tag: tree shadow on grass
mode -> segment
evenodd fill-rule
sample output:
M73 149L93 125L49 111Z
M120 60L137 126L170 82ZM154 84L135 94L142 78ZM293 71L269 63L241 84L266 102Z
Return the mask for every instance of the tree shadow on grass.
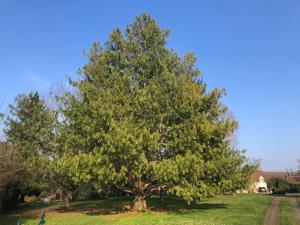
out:
M169 198L165 199L162 203L159 199L152 198L154 199L150 199L149 204L149 209L152 211L160 211L169 213L180 214L184 214L191 213L197 211L206 210L219 209L223 209L227 208L227 205L222 203L209 203L205 202L195 203L188 204L187 202L181 199L172 197L174 198Z
M123 212L124 212L124 205L128 205L132 203L133 199L128 197L117 197L113 198L100 200L86 201L74 202L70 208L61 207L55 210L56 212L61 213L76 212L83 213L89 215L108 215L117 214Z
M9 225L13 224L13 225L17 224L17 223L19 219L19 217L17 216L1 216L0 214L0 225Z
M35 201L37 202L27 203L23 203L19 204L16 208L10 211L3 214L0 214L0 225L16 225L21 217L23 221L28 220L35 219L39 218L44 208L48 212L52 210L52 208L59 207L62 203L57 201L50 203L52 204L45 204L41 201Z
M133 198L129 197L122 197L118 198L114 198L105 200L91 201L85 201L74 203L70 209L62 208L55 210L60 213L78 212L93 216L98 215L113 215L128 212L131 205L132 207ZM208 203L204 202L191 204L187 204L185 201L178 198L170 197L161 202L159 198L153 197L148 200L148 207L151 212L180 214L184 214L191 213L196 211L218 209L223 209L227 208L226 204L218 203Z
M27 216L23 217L25 216L13 215L0 215L0 225L14 225L18 224L18 222L21 216L22 225L25 222L23 221L29 220L36 219L40 216L34 215Z
M0 218L0 225L5 225L16 224L20 215L22 214L22 217L28 219L35 219L39 217L42 209L45 208L46 210L46 216L53 216L57 213L65 214L80 213L91 216L108 215L113 215L129 213L130 208L133 204L134 197L112 197L114 198L99 200L89 200L73 202L71 208L65 208L61 202L57 202L46 206L40 203L32 204L28 206L20 207L24 210L17 211L20 212L9 216L5 218ZM224 209L228 208L226 204L219 203L203 202L191 204L187 204L184 200L174 197L170 197L166 198L162 203L158 197L153 195L147 202L150 212L154 213L185 214L206 210Z

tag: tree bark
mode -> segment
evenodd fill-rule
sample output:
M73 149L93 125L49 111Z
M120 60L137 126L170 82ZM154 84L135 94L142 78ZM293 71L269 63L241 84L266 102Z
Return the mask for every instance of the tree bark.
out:
M68 209L71 205L72 197L73 196L69 193L68 192L64 198L65 202L65 205Z
M24 203L25 201L24 200L25 196L26 195L22 194L21 193L19 201L20 203Z
M165 191L162 187L160 190L160 201L163 202L164 200L165 195Z
M140 195L136 195L135 198L134 202L133 211L141 212L145 212L147 209L146 196Z

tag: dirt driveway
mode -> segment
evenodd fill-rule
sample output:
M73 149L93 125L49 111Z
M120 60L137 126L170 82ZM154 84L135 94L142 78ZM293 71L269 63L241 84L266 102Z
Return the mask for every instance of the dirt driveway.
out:
M264 225L279 225L280 221L280 201L282 197L274 197L264 222ZM289 194L285 196L288 198L290 202L297 225L300 225L300 207L297 203L297 198L300 198L300 195L293 194Z
M266 217L265 220L264 225L279 225L280 220L279 215L280 211L279 209L280 199L282 198L278 197L274 197L273 199L270 207Z
M294 217L296 221L297 225L300 225L300 207L297 203L297 198L300 198L300 195L299 194L295 195L297 194L290 194L286 196L288 197L291 204L292 209L293 211Z

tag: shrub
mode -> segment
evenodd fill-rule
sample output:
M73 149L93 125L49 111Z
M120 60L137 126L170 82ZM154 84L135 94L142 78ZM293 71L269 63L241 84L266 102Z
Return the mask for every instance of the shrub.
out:
M300 183L291 183L289 186L289 192L292 193L300 193Z
M273 194L280 195L285 195L286 191L284 188L273 188L272 191Z

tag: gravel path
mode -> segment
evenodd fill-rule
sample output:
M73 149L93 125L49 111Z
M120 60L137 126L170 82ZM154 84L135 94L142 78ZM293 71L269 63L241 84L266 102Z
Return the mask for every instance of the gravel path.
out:
M265 220L264 225L279 225L280 218L279 217L279 213L280 213L279 209L280 197L274 197L273 199L270 207L266 217Z

